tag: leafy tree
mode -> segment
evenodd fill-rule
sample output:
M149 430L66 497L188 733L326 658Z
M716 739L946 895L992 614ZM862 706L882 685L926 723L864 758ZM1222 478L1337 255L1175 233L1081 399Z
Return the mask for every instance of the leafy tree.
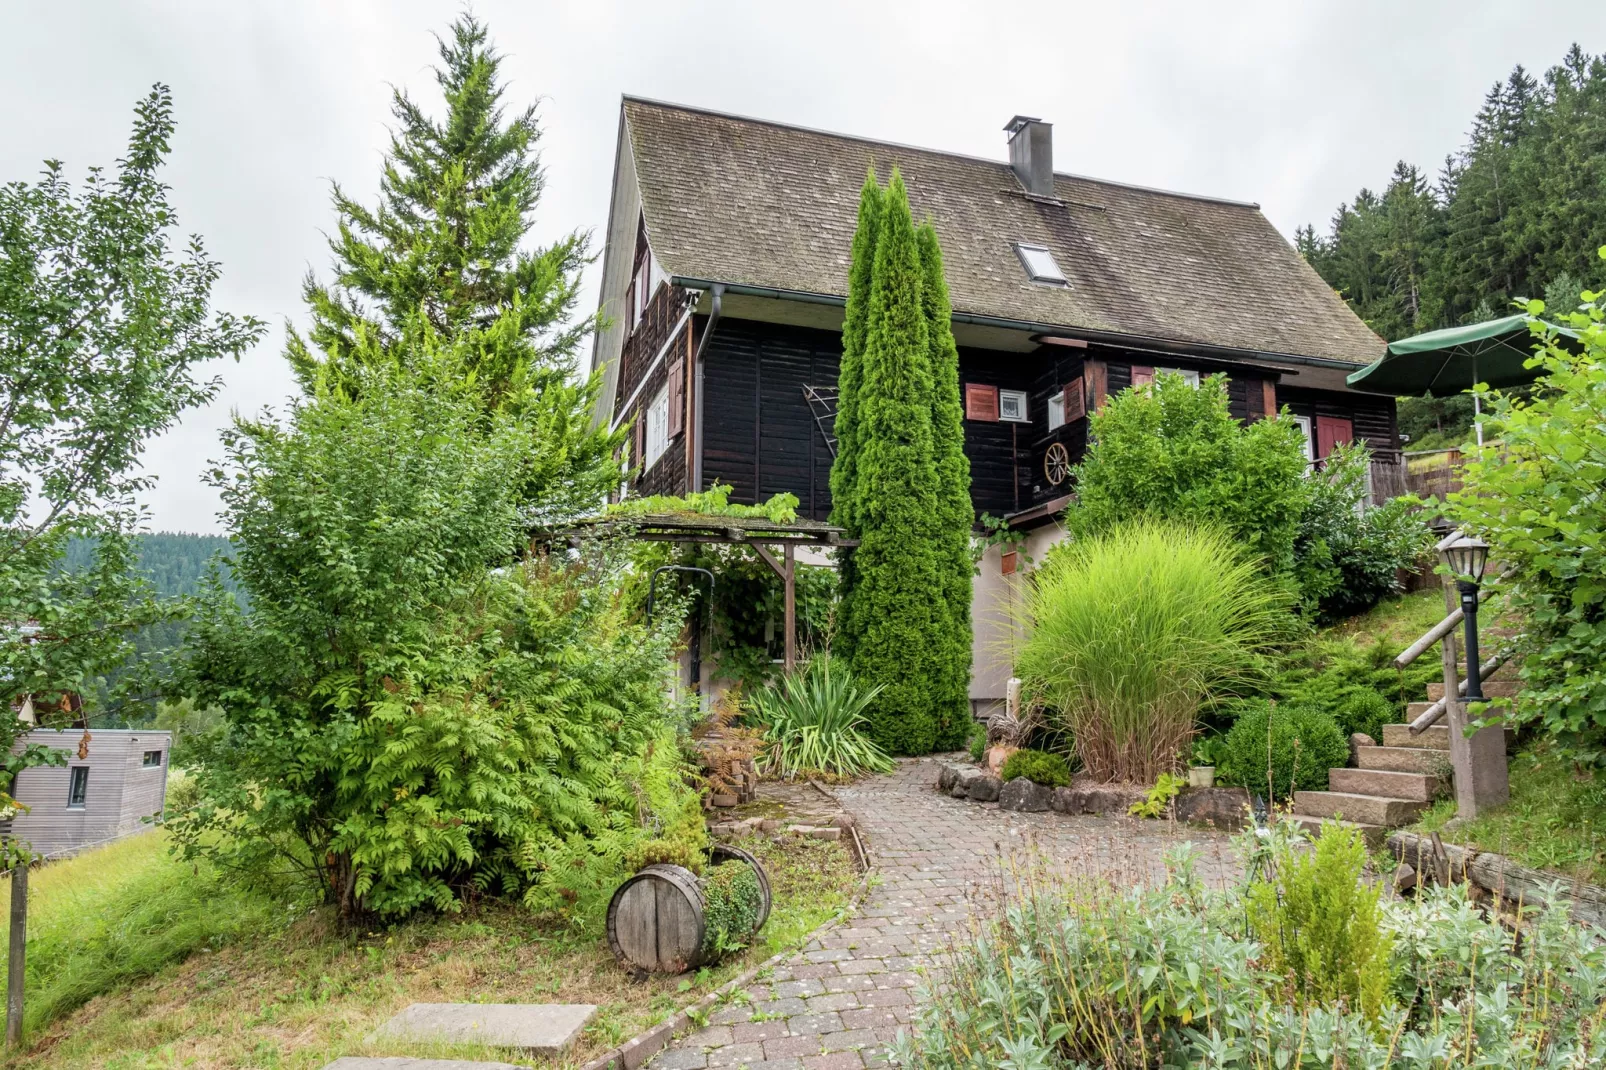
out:
M1606 422L1606 293L1584 292L1585 308L1555 318L1580 334L1581 348L1563 347L1553 335L1538 359L1544 375L1530 398L1495 394L1486 408L1499 431L1500 447L1481 451L1463 468L1464 490L1450 495L1445 515L1488 540L1511 572L1497 582L1512 608L1527 616L1529 648L1521 672L1525 687L1512 715L1517 723L1537 723L1555 742L1560 753L1585 766L1606 768L1606 563ZM1534 315L1547 311L1537 299L1528 306Z
M591 319L573 320L582 269L590 260L587 234L575 231L544 250L523 249L544 184L538 151L540 131L534 106L509 118L499 80L501 57L490 45L484 24L464 14L440 44L436 80L445 102L445 116L437 122L401 89L394 93L392 111L397 123L381 176L380 204L370 209L335 186L332 197L340 223L330 243L335 260L335 280L325 285L309 274L304 289L313 323L306 339L291 329L287 355L306 392L356 389L361 367L429 358L409 371L430 377L439 389L466 391L487 409L510 407L533 409L547 457L542 479L527 489L551 512L554 488L563 485L568 508L592 508L618 483L615 453L627 432L592 428L590 416L600 381L582 382L576 376L578 346L597 324Z
M957 635L963 621L953 605L949 526L955 521L943 481L954 476L951 464L939 468L933 353L929 315L941 295L928 295L930 263L924 263L902 178L895 169L888 190L879 194L869 182L861 205L861 220L873 220L873 233L856 237L851 275L863 289L863 259L870 259L862 347L845 387L843 405L851 414L849 439L840 442L832 480L846 491L838 513L859 542L852 573L844 582L841 632L856 680L883 689L870 725L870 736L893 753L924 753L948 738L959 742L968 693L953 682L968 678L969 648Z
M1123 390L1090 418L1090 447L1075 473L1078 502L1066 513L1067 525L1075 535L1103 531L1136 516L1224 527L1264 560L1272 573L1292 574L1299 521L1310 495L1300 432L1290 419L1276 419L1240 424L1229 413L1225 375L1210 376L1195 389L1179 376L1161 373L1151 387Z
M226 355L237 357L262 335L259 321L212 311L209 298L220 269L194 236L180 254L172 248L176 223L160 173L173 127L169 89L158 84L139 105L127 154L111 174L96 167L75 191L58 161L47 161L42 179L0 186L0 695L34 694L48 710L127 657L132 631L163 614L132 569L132 533L141 517L133 498L152 481L137 469L146 443L176 422L182 412L213 397L219 382L197 378L200 365ZM68 545L75 536L95 539L94 559L80 570L61 568ZM15 719L0 716L0 749L9 752L18 728ZM14 758L1 786L9 788L19 760Z
M201 804L174 825L190 853L204 852L254 878L311 884L346 917L455 908L469 891L523 896L532 907L589 918L657 826L688 837L702 828L696 797L684 787L663 680L671 624L652 634L628 623L616 593L616 571L568 573L539 561L505 568L522 539L520 488L540 449L529 412L480 410L473 398L441 392L403 371L359 371L357 392L329 391L293 405L284 422L241 421L227 435L228 465L216 474L250 610L216 589L192 632L187 694L224 712L224 728L193 739Z

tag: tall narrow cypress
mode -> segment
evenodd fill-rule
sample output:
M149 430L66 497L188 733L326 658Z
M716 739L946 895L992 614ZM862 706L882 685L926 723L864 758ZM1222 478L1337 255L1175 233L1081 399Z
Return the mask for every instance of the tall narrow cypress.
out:
M859 530L855 511L858 450L857 414L861 364L870 304L871 278L884 195L872 167L867 173L861 196L857 226L852 245L848 290L843 331L843 349L838 376L838 404L834 426L837 448L830 476L832 499L831 522L854 531ZM842 589L851 589L857 577L854 554L844 554L839 565ZM845 624L846 605L839 635L838 652L850 659L854 629Z
M935 228L929 220L918 228L917 237L924 278L924 300L933 379L932 414L935 465L938 479L937 546L944 583L944 599L950 618L945 633L944 673L933 683L938 750L962 746L970 723L969 684L972 656L971 602L973 578L971 538L975 517L970 491L970 465L963 449L963 412L960 394L958 354L951 323L952 308L944 273L942 254Z
M882 199L875 235L862 349L848 393L851 438L835 462L851 475L849 529L859 540L851 582L844 589L843 637L855 674L864 683L883 687L870 721L871 737L894 753L925 754L937 745L945 681L954 673L953 624L941 536L942 495L933 424L934 383L921 251L902 178L896 170Z

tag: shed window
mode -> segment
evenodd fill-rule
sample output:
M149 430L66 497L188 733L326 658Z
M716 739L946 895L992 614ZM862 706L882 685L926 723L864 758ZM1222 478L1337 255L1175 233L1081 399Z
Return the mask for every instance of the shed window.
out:
M1314 446L1312 436L1312 422L1309 416L1296 416L1291 417L1296 426L1300 428L1301 433L1303 453L1308 464L1315 460Z
M142 757L142 767L159 767L162 763L162 750L144 750Z
M1198 370L1170 367L1157 367L1153 369L1155 374L1168 374L1180 376L1192 387L1196 389L1200 386L1200 376Z
M1028 396L1025 391L1013 390L1002 390L998 391L999 420L1013 422L1029 422L1028 409Z
M1054 430L1064 425L1065 421L1065 398L1063 392L1049 396L1047 403L1047 422L1049 430Z
M80 809L86 807L87 785L90 768L86 766L77 766L70 769L70 773L68 807Z
M1033 244L1017 243L1015 248L1030 280L1037 283L1061 286L1066 285L1067 280L1047 247Z
M655 396L647 411L645 435L645 465L650 468L667 450L669 438L668 430L669 399L667 386Z

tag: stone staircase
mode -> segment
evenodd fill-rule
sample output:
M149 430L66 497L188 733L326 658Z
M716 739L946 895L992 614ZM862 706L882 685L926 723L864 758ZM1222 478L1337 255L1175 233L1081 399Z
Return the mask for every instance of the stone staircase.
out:
M1329 791L1295 791L1291 817L1309 833L1316 833L1325 819L1337 818L1340 824L1358 828L1370 846L1379 848L1390 829L1414 822L1434 801L1453 790L1448 728L1442 721L1413 737L1407 723L1385 725L1381 745L1358 745L1352 748L1355 767L1329 769ZM1483 681L1483 693L1490 698L1515 696L1516 682L1499 678ZM1429 684L1429 701L1409 703L1407 711L1408 722L1419 716L1443 696L1443 683Z

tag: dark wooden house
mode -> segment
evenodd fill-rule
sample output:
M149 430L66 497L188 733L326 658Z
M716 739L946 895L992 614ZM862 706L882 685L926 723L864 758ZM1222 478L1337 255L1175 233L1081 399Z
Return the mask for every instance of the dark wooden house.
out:
M1226 372L1234 415L1249 421L1286 408L1304 428L1313 460L1352 438L1366 441L1378 459L1375 474L1392 487L1400 460L1393 398L1349 390L1344 377L1379 356L1383 345L1252 204L1144 188L1054 171L1050 123L1018 116L1007 125L1007 159L980 159L626 97L622 105L600 300L611 326L597 338L591 364L606 380L596 418L613 426L633 422L630 493L677 493L725 482L744 503L792 491L808 518L827 519L840 328L860 187L872 165L884 181L898 167L917 219L931 218L941 240L953 305L975 508L1024 527L1050 526L1072 490L1065 471L1084 451L1088 413L1110 395L1169 369L1191 378Z

